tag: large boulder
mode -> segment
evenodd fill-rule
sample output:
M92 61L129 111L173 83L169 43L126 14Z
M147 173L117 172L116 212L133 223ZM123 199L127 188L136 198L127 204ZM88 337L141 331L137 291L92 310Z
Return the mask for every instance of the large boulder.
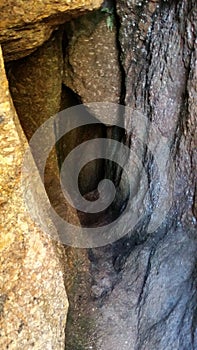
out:
M64 284L64 273L62 265L64 255L61 245L57 244L49 235L43 233L39 227L35 225L27 211L23 196L25 190L30 203L35 203L35 208L32 208L33 212L38 214L45 225L51 224L45 222L44 213L44 203L40 202L38 198L34 202L35 196L39 193L40 198L44 199L45 205L49 205L44 189L33 161L26 175L25 182L21 186L21 170L25 150L27 146L27 142L21 128L9 93L8 84L5 73L2 52L0 52L0 123L1 128L0 141L1 145L0 154L1 165L0 170L0 191L1 227L0 250L1 254L0 263L0 326L1 330L0 337L0 349L52 349L63 350L65 345L65 337L64 332L67 314L68 302ZM54 237L58 236L51 222Z
M131 154L137 154L145 171L140 174L140 186L136 187L138 193L134 200L144 190L145 176L148 176L150 199L139 224L114 246L113 266L119 277L110 295L104 300L100 310L97 346L100 350L130 349L143 350L180 350L197 348L196 294L196 234L197 230L196 221L196 150L195 145L196 123L196 78L196 2L187 0L174 2L166 1L130 1L124 2L117 0L117 7L120 24L120 44L122 52L122 63L126 77L125 105L130 107L132 111L138 110L144 117L140 130L144 146L139 140L132 112L125 115L125 127L127 131L127 143L131 149ZM160 151L158 143L161 139L165 140L167 152ZM135 170L131 168L130 181L134 182L136 178ZM159 198L166 202L166 206L159 210ZM152 128L158 131L159 140L151 134ZM150 230L149 223L160 223ZM101 265L104 259L96 252L95 257L99 256ZM158 163L164 168L161 172L158 168Z
M117 30L115 20L112 16L112 27L108 29L107 22L108 17L104 12L98 11L94 11L94 13L89 13L67 24L66 30L68 45L65 58L63 83L80 96L83 103L94 102L109 102L120 103L121 82L121 70L120 70L118 53L116 35L117 37Z
M133 211L129 210L130 216L139 209L139 222L132 230L132 218L129 233L114 244L89 250L91 280L90 285L91 292L86 298L86 313L75 313L80 307L83 296L81 289L75 301L74 316L80 325L79 315L85 316L85 326L89 316L93 325L89 334L84 325L83 339L87 347L102 350L183 350L197 349L197 329L196 306L197 295L196 282L197 243L196 198L196 112L197 82L196 59L196 0L175 1L125 1L117 0L117 6L120 29L119 35L122 66L125 73L125 105L129 107L124 119L124 126L127 131L126 144L132 149L127 163L130 167L128 180L133 184L136 191L133 202ZM132 158L135 154L138 160L136 170ZM74 341L68 350L76 348ZM127 204L132 204L132 195ZM125 219L125 227L129 222Z
M71 19L71 17L81 14L88 10L92 10L98 8L102 2L101 0L74 0L76 1L64 0L57 1L51 0L45 0L36 2L32 0L31 1L19 0L15 1L13 5L11 1L2 0L0 6L1 17L0 30L0 42L2 45L5 59L8 60L18 59L27 55L34 51L36 47L40 46L48 39L55 28L59 25Z

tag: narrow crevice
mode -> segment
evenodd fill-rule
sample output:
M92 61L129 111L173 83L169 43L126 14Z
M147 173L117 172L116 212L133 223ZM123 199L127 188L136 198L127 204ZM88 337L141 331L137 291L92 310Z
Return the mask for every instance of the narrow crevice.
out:
M115 7L114 12L116 27L116 44L118 53L119 67L121 75L121 84L120 99L120 103L121 105L125 105L126 87L126 75L122 62L122 51L120 42L119 38L120 34L120 29L121 25L119 16L118 16L116 7L117 5L116 0L115 3ZM124 136L123 138L123 143L124 141ZM124 116L121 117L124 118Z

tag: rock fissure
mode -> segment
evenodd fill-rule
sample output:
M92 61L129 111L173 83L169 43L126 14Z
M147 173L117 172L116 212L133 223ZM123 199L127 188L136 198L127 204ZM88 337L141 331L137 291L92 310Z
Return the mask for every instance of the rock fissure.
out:
M11 117L15 111L10 101L3 63L1 58L2 83L0 99L0 109L3 146L8 132L14 134L15 151L21 150L11 162L5 145L6 173L2 178L12 182L7 187L7 198L2 191L1 203L8 208L2 219L8 224L8 231L0 244L3 253L2 260L8 271L4 281L0 299L0 314L8 318L8 325L3 325L1 345L8 348L40 349L44 347L52 349L81 350L91 349L102 350L148 350L176 350L193 349L197 348L196 323L196 202L196 162L195 143L196 121L196 20L196 1L125 1L117 0L115 8L115 23L109 29L106 17L98 8L100 2L87 1L87 8L96 10L83 14L86 9L85 2L77 8L72 8L68 15L64 12L61 1L49 11L48 6L43 18L31 13L19 13L22 22L17 19L0 37L3 47L11 96L25 134L29 140L38 128L51 116L66 108L95 101L120 103L130 108L128 113L121 114L122 128L108 126L107 122L99 123L97 114L92 116L94 123L75 128L56 143L47 160L45 171L45 191L41 184L35 169L36 179L26 180L26 186L30 202L35 202L35 210L45 222L44 208L33 187L45 197L47 192L49 201L61 217L74 225L96 227L105 226L118 217L130 204L129 187L124 178L124 171L113 162L105 159L98 159L85 165L79 175L79 187L83 197L93 203L99 197L97 186L102 179L108 178L115 183L117 193L112 207L98 214L86 215L66 202L60 184L60 169L67 155L84 141L100 138L107 138L129 146L130 152L124 164L131 164L127 175L133 189L134 206L129 207L130 213L139 211L140 219L135 227L128 229L127 235L112 244L99 248L79 249L54 243L48 236L43 234L26 216L21 199L21 189L17 187L18 167L22 162L23 149ZM137 109L144 117L144 124L137 129L133 112ZM168 151L160 147L158 135L166 140ZM132 166L132 158L135 154L139 162L137 171ZM53 137L57 137L61 130L61 124L56 123ZM161 222L152 232L149 228L152 222ZM166 204L158 213L160 196ZM67 302L66 291L70 305L66 327ZM40 324L37 318L37 306L41 311ZM111 6L111 2L106 1L102 6ZM112 150L115 155L119 151L119 147ZM16 207L17 213L13 211L12 201ZM13 192L14 187L18 195L18 199ZM8 120L9 129L4 128ZM153 126L157 132L156 136L152 130ZM20 11L16 5L15 12Z

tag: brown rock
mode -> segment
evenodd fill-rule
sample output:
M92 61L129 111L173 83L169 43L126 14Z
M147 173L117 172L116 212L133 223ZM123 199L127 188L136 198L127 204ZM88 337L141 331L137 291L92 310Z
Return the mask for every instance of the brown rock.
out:
M0 349L7 349L64 349L65 344L64 334L68 305L64 284L63 269L61 265L63 254L61 246L55 243L49 235L43 233L31 219L24 202L20 176L24 153L27 143L18 121L9 93L7 80L4 69L2 53L0 59L0 116L1 130L0 139L1 145L0 190L1 230L0 249L1 253L0 276L0 326L1 330L0 337ZM45 226L50 225L52 235L57 238L57 233L52 223L44 214L49 206L48 200L37 171L33 162L27 172L24 184L26 193L30 203L37 199L33 213L39 215L40 220ZM39 203L38 194L40 199Z
M121 76L119 65L116 38L116 29L115 22L111 31L108 27L107 29L106 15L100 11L99 11L85 15L79 19L73 20L67 29L68 37L68 46L64 69L64 84L80 95L83 103L92 102L113 102L118 103L120 98Z
M62 37L61 32L56 32L53 36L32 54L22 59L13 62L8 65L8 74L10 91L14 102L14 104L22 126L28 139L30 139L38 128L49 118L59 111L60 107L62 82L62 48L61 41Z
M118 0L116 4L120 21L120 44L122 51L122 61L126 77L125 86L126 90L125 105L143 114L145 121L138 125L131 112L125 115L125 127L127 131L127 142L131 150L129 179L138 192L134 198L134 213L140 208L144 215L139 215L140 220L135 228L125 237L114 245L113 266L119 273L119 279L109 297L105 299L100 309L99 325L96 333L99 338L95 347L101 350L131 350L135 349L142 350L152 349L159 350L180 350L197 348L196 315L196 266L197 256L196 236L197 228L195 215L196 183L196 125L197 52L196 47L197 9L195 0L173 1L124 1ZM139 168L139 174L132 165L132 154L136 154L145 171ZM140 200L140 193L146 196L145 179L147 175L148 180L150 200L147 196L147 207L144 199ZM163 152L156 138L165 140L169 152ZM159 210L159 196L165 205ZM101 265L105 260L104 254L99 257ZM155 165L155 161L161 166L160 171ZM154 135L150 128L159 131ZM150 230L150 223L157 224ZM152 148L152 155L147 151ZM132 216L132 209L128 211Z
M82 102L86 104L93 102L108 102L119 103L121 98L121 83L122 77L119 62L119 51L117 45L117 29L115 20L113 16L113 7L111 16L112 28L108 27L107 22L109 15L99 10L85 15L72 21L66 25L66 33L68 41L68 45L65 58L64 69L63 83L79 95ZM97 167L99 164L100 170L94 169L95 173L102 173L101 168L105 169L105 176L116 181L112 163L106 162L106 166L97 162ZM106 107L107 112L102 114L102 120L100 114L100 108L98 104L98 113L96 108L94 108L94 116L107 126L112 120ZM119 140L120 136L116 128L107 127L102 137L113 138ZM91 169L85 169L89 171L84 176L92 178L93 173ZM89 188L90 191L97 187L99 177L98 175L93 187ZM115 111L113 117L116 115L116 119L119 123L119 117L115 106ZM107 2L104 6L110 9L112 5ZM93 138L98 135L93 131ZM114 153L118 150L114 149ZM92 113L91 106L90 113ZM118 178L119 174L115 176Z
M6 60L11 60L23 57L33 52L36 48L44 43L44 41L48 40L51 34L56 27L74 16L81 14L88 10L92 10L99 7L103 1L99 0L88 0L84 1L78 0L73 1L69 0L63 1L45 0L36 2L32 0L31 1L19 0L13 2L2 0L0 6L1 17L0 30L0 43L2 44L4 55Z

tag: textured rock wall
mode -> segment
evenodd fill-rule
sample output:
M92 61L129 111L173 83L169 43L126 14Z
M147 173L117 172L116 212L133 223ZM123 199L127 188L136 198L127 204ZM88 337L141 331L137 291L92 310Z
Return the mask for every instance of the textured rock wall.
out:
M149 127L151 123L158 128L158 133L166 138L170 151L166 159L162 153L159 156L162 165L167 160L158 184L157 175L150 156L135 138L135 127L131 113L125 117L125 126L128 131L127 142L142 161L149 176L149 186L152 196L152 201L147 208L147 212L136 229L114 246L114 256L113 267L119 274L119 279L110 295L103 303L100 311L97 347L104 350L120 349L129 350L133 349L142 350L173 350L195 349L197 345L196 302L197 298L196 289L196 219L194 215L195 201L196 161L195 137L196 131L196 39L196 16L197 10L195 1L128 1L124 2L120 0L116 2L120 23L120 43L122 51L122 61L126 78L125 104L144 115L148 123L142 138L148 147L153 140L157 151L157 143L149 135ZM167 202L172 194L172 204L167 216L162 210L163 222L152 234L147 232L147 220L150 214L154 218L154 210L157 202L158 188L164 182ZM131 168L130 179L135 182L135 176ZM100 257L100 265L103 261L97 250L94 257ZM145 181L142 174L141 185ZM174 172L172 177L172 167Z
M11 1L2 0L0 6L1 17L0 32L0 43L2 44L4 56L6 60L18 59L27 55L34 51L37 47L42 45L47 40L48 40L52 33L60 24L64 23L73 16L77 16L88 10L92 10L98 8L102 2L101 0L88 0L84 1L76 0L72 1L68 0L67 1L63 0L58 1L50 0L39 1L39 2L20 0L14 1L13 5Z
M197 112L196 108L197 88L196 67L197 63L196 40L197 7L195 1L118 1L117 8L120 24L119 38L122 52L121 60L125 73L125 105L130 107L133 111L139 111L144 117L140 130L141 138L146 147L137 140L136 125L132 112L125 114L125 127L128 132L126 142L131 148L131 158L127 160L132 164L132 154L136 154L146 173L130 169L130 181L136 185L136 201L140 208L145 210L140 222L128 235L112 245L95 249L89 250L91 279L90 286L91 291L88 297L88 313L93 320L92 334L87 337L86 348L90 347L102 350L172 350L197 349L197 330L196 313L197 291L196 269L197 253L196 196L196 169L197 161L196 148ZM169 150L165 153L159 152L159 140L150 133L152 124L160 138L164 137ZM167 205L157 215L155 210L158 206L159 191L161 187ZM151 232L147 229L151 218L156 222L162 218L160 224ZM158 170L148 148L153 150L158 162L163 167L158 176ZM148 189L145 185L145 173L148 177ZM144 200L147 191L149 197Z
M107 24L108 15L100 10L89 13L68 23L65 28L65 33L66 39L64 43L65 56L64 61L63 83L67 86L79 96L82 103L95 102L110 102L119 103L121 99L121 90L122 76L119 61L119 52L117 44L117 28L114 14L114 3L108 1L102 6L111 9L112 13L111 17L112 25L110 29ZM96 176L93 186L89 186L89 191L97 187L98 182L104 175L109 178L114 179L114 169L111 162L105 161L104 166L100 160L96 163L86 167L86 174L99 174L98 168L104 168L104 173L100 171L100 176ZM98 125L92 129L92 133L89 132L90 127L87 127L87 133L91 134L92 138L97 137L105 137L117 139L121 139L121 133L117 128L109 127L101 127ZM62 151L67 139L65 138L59 144ZM81 140L80 132L76 135L76 139ZM99 114L95 116L99 119ZM106 119L106 125L109 123Z
M111 31L107 26L106 20L107 16L100 10L89 14L85 15L78 19L71 21L66 27L68 46L65 50L66 53L65 58L63 83L79 95L83 103L94 102L113 102L117 103L120 101L121 83L121 76L117 46L116 27L114 20L113 21L113 27Z
M119 68L118 53L116 45L116 30L115 23L112 31L107 28L105 14L94 11L88 15L84 15L79 19L74 20L58 31L53 34L51 38L32 54L19 60L13 61L7 64L7 68L10 88L13 100L23 128L29 140L38 127L51 116L58 112L61 109L67 108L73 104L79 104L79 100L72 101L73 99L71 92L64 88L62 90L62 81L70 88L80 96L82 102L95 101L108 101L119 102L121 83L121 73ZM95 126L86 126L77 131L76 130L65 136L58 142L57 147L59 163L61 165L67 154L79 144L90 138L105 137L107 132L104 126L98 124ZM79 182L82 193L86 193L96 188L100 179L104 177L104 164L103 160L99 160L86 165L80 176ZM57 167L54 149L48 162L50 167ZM64 58L64 70L63 66L62 38L63 31L63 51L67 52ZM112 176L111 167L107 166L108 171L107 175ZM113 135L113 130L109 129L108 133Z
M134 121L131 114L125 115L125 126L128 132L126 142L137 155L148 174L150 200L146 202L142 200L147 189L143 173L130 171L130 181L136 186L138 206L146 209L145 214L138 226L120 241L110 246L89 251L90 263L86 251L77 251L69 247L64 258L60 247L54 245L50 239L39 231L25 213L19 181L19 172L25 140L16 118L13 124L11 116L15 115L8 99L9 94L4 73L2 73L1 93L2 111L0 120L2 128L2 163L7 165L1 168L2 179L1 206L3 218L1 248L2 269L0 307L2 330L0 347L13 349L46 348L63 349L67 304L60 261L65 258L65 266L72 272L72 278L66 277L66 285L70 294L73 313L69 321L67 349L75 350L79 347L103 350L150 350L178 350L193 349L197 348L196 325L196 219L195 157L196 105L196 48L194 44L196 29L196 1L116 1L120 28L119 37L122 54L121 58L124 74L120 77L115 49L115 27L111 33L106 27L105 17L92 22L93 14L71 23L68 32L69 45L65 62L64 82L80 95L83 101L88 101L89 96L118 102L120 78L126 78L123 82L125 86L125 104L143 114L147 122L140 132L147 147L152 142L157 151L157 139L152 139L149 126L153 124L167 141L169 149L159 183L154 162L147 148L136 142ZM12 93L17 103L21 99L18 107L28 120L25 132L32 134L38 125L56 111L60 103L62 60L58 33L32 55L20 61L13 71L8 68ZM13 16L17 27L6 29L9 40L2 39L6 60L25 56L48 38L56 25L67 20L67 15L61 13L61 3L55 4L55 10L47 14L49 8L42 2L41 7L46 6L46 19L36 18L34 24L27 24L31 11L19 15L20 21ZM42 211L49 203L32 164L35 173L27 172L26 187L28 196L34 197L34 213L39 213L43 221ZM73 223L79 224L76 212L70 211L58 192L57 178L53 173L46 179L50 195L56 208L63 218L69 217ZM153 216L157 203L159 184L166 189L163 193L170 210L166 218L163 212ZM147 227L151 216L156 222L160 215L164 215L163 223L155 232L149 233ZM103 53L97 40L107 46L103 38L108 38L110 45ZM89 79L87 69L95 83L88 89ZM31 94L27 88L28 78L32 78ZM45 88L47 84L56 88L48 94ZM36 79L42 67L42 79ZM73 72L67 63L70 56ZM159 157L161 164L164 158L162 153ZM92 29L86 34L86 25ZM78 23L84 30L78 30ZM53 96L51 106L48 100ZM32 117L36 120L35 129ZM95 52L99 55L96 62ZM32 34L36 42L30 39ZM36 105L32 102L35 97ZM49 223L43 222L44 227Z
M0 245L1 256L0 273L0 349L7 349L64 349L65 343L64 331L66 322L68 303L64 283L63 268L61 262L65 256L60 245L56 244L48 235L43 233L34 223L27 212L23 197L21 182L21 170L24 154L27 144L10 97L7 80L5 74L2 53L0 53L0 126L1 130L0 137L1 148L0 153L1 168L0 166L0 187L1 232ZM45 226L50 223L45 223L44 210L44 204L49 205L45 192L35 166L33 160L26 174L25 189L30 203L35 202L35 207L31 210L38 213ZM54 236L58 235L53 227ZM36 202L36 193L40 195ZM38 200L42 198L44 202Z
M49 118L60 110L62 83L63 64L62 51L62 35L61 30L53 34L50 39L46 42L32 54L24 58L8 64L8 70L9 85L16 110L20 118L20 121L27 138L30 139L38 128Z
M2 217L0 247L1 252L0 307L0 349L65 349L65 329L68 306L68 302L64 282L65 264L66 258L63 249L35 225L26 209L23 199L24 192L26 192L26 200L31 209L32 215L38 217L46 232L49 224L53 233L53 238L57 238L57 232L52 222L46 220L45 213L49 210L50 205L31 155L22 191L20 179L22 162L27 143L11 100L4 68L2 52L0 58L0 91L1 163L0 178L1 182L0 208ZM0 42L3 47L4 58L8 61L18 59L25 56L29 57L7 65L7 72L10 82L10 87L19 116L27 137L31 138L37 127L60 108L62 68L61 43L61 30L50 36L58 25L87 10L99 7L101 1L43 2L36 5L32 2L18 1L12 7L10 2L1 2ZM53 184L57 182L57 177L50 168L46 180L49 190L49 197L54 199L54 205L59 212L63 210L63 217L68 218L78 224L79 220L76 214L66 206L60 206L54 195ZM46 41L49 40L32 55L28 56Z
M10 62L7 69L9 82L9 87L20 122L28 140L30 140L38 128L52 116L56 114L60 110L62 85L63 62L62 53L62 31L57 31L52 35L50 39L34 52L30 55L22 59ZM47 160L46 168L46 172L51 174L46 175L51 178L55 176L57 177L59 172L55 148L54 146ZM46 184L51 185L49 184L50 180L46 178ZM53 144L55 145L55 135Z
M90 139L101 137L105 137L106 133L105 127L101 124L89 125L85 125L79 128L72 130L60 139L56 144L57 154L60 167L68 154L77 147L77 146ZM93 161L85 165L83 169L79 175L79 187L82 194L85 194L97 188L99 181L103 178L104 174L104 163L102 159L101 160ZM61 110L77 105L81 102L73 92L73 91L67 88L63 84L62 91ZM62 127L57 121L56 126L56 136L58 136L59 130L61 133ZM64 125L66 125L72 129L72 120L64 120ZM77 159L70 162L70 165L74 171ZM86 152L84 145L83 151ZM73 115L76 113L77 116L77 108L76 111ZM96 117L94 122L97 122ZM88 153L88 146L87 151Z

